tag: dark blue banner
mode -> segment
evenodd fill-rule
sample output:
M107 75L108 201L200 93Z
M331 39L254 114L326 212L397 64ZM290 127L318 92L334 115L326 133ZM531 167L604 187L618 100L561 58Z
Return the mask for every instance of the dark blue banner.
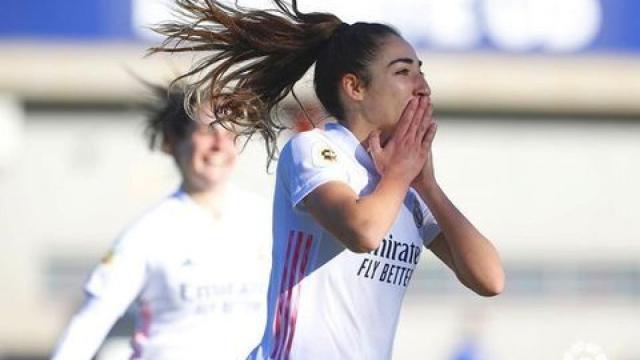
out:
M517 53L587 53L591 52L640 53L640 1L633 0L400 0L391 2L387 0L362 0L356 1L332 2L332 8L324 8L348 19L354 18L369 21L382 21L397 25L403 34L418 48L435 51L458 52L490 51ZM104 41L158 41L145 28L154 23L171 18L169 8L173 0L9 0L5 0L0 15L0 39L75 40ZM317 10L327 5L306 0ZM251 4L252 0L245 0L241 4Z
M0 38L40 39L101 40L112 40L133 39L134 35L131 18L131 0L8 0L4 0L0 13Z

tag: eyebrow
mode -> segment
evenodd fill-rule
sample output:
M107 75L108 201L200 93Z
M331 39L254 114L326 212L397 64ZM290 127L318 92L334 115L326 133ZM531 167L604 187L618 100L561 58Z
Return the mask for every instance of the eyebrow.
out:
M386 66L389 67L397 63L401 63L412 64L414 63L414 60L410 58L400 58L393 60ZM422 66L423 62L419 60L418 63L419 66Z

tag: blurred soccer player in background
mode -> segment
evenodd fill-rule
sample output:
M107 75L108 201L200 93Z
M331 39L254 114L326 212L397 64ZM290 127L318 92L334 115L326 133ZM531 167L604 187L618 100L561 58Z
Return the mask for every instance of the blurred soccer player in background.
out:
M160 148L173 157L182 177L182 184L178 190L150 209L121 234L110 251L94 270L85 286L86 300L72 319L53 356L55 360L91 359L114 323L133 302L136 309L135 333L132 338L132 359L243 359L260 338L264 323L266 294L270 261L270 208L258 197L240 190L229 184L229 177L234 169L238 154L233 134L219 126L211 126L208 112L202 107L193 122L184 109L184 91L177 85L169 91L164 87L150 86L155 100L149 103L147 128L151 148Z

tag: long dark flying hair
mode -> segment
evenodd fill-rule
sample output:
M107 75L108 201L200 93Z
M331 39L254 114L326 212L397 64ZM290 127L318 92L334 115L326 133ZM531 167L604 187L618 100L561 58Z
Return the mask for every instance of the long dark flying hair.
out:
M292 88L315 62L314 85L318 98L327 112L338 119L343 118L344 110L339 99L338 85L342 76L348 73L355 74L366 85L370 78L366 68L375 55L381 41L388 35L399 35L397 31L386 25L371 23L346 24L331 13L301 13L295 0L290 5L281 0L272 0L276 8L269 10L247 9L225 5L215 0L176 0L178 21L158 25L154 30L167 37L161 45L150 49L151 53L207 52L206 56L175 81L187 79L185 105L191 113L204 101L211 101L217 122L239 135L252 136L258 132L265 140L269 160L273 159L277 150L276 142L278 134L284 127L277 117L278 103L291 93L299 103Z

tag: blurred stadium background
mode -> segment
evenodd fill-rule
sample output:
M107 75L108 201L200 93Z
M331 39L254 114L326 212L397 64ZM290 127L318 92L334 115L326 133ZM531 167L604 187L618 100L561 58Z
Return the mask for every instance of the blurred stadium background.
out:
M425 256L406 300L396 342L396 359L471 360L640 359L640 86L640 4L634 0L488 0L308 1L302 1L302 9L333 11L347 21L366 20L395 24L420 51L431 87L440 128L435 145L437 175L446 191L501 251L508 275L506 292L496 299L483 299L462 288L433 256ZM146 150L141 113L134 108L146 95L130 72L160 84L186 68L193 59L188 57L144 56L146 47L161 41L145 27L171 17L166 0L6 1L0 14L0 276L0 359L45 359L82 297L82 282L123 226L178 185L170 158ZM244 153L235 180L242 186L269 197L274 177L266 172L262 143L251 142ZM125 320L111 332L117 340L130 326ZM303 80L299 91L310 105L309 80ZM112 342L111 359L118 359L118 342ZM244 5L264 4L268 1L239 1Z

